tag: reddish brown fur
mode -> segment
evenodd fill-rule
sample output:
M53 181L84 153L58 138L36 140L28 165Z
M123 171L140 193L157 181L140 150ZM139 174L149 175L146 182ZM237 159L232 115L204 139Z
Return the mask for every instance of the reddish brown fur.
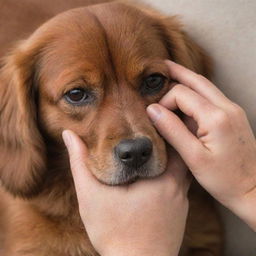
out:
M72 129L86 142L90 157L87 165L96 177L104 183L112 184L116 182L119 167L113 157L113 148L123 139L145 136L151 139L154 146L153 157L148 168L147 176L156 176L164 171L166 160L165 143L155 130L145 114L145 106L158 101L169 89L168 82L160 93L154 96L142 96L138 93L142 78L153 73L161 73L168 77L168 72L164 60L169 58L201 74L209 75L210 67L208 59L200 47L195 44L183 31L176 17L167 17L144 6L138 7L118 2L80 8L63 13L41 27L28 39L20 43L5 59L0 75L0 114L0 177L3 185L1 206L5 209L0 216L0 227L4 231L3 256L32 256L95 255L80 220L73 183L69 168L67 153L61 139L61 134L64 129ZM202 194L196 191L192 195L197 195L193 201L197 202L191 211L184 253L194 255L220 255L220 232L218 222L212 206ZM65 92L80 85L93 89L96 99L93 104L80 107L70 106L63 98ZM197 218L198 205L202 205L210 215ZM201 223L207 220L215 225L194 225L194 220Z

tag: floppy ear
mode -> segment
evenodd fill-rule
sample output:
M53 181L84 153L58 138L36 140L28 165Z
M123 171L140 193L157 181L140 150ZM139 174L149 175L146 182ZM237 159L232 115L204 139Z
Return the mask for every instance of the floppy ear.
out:
M200 46L193 41L190 37L183 29L178 17L176 16L169 17L161 16L159 20L160 22L159 30L170 56L171 59L176 62L198 73L210 78L212 73L212 62L210 58Z
M34 86L33 88L34 75L36 71L35 64L39 50L39 44L35 47L29 47L25 41L11 53L5 60L0 72L0 178L3 185L8 191L18 196L29 197L37 194L40 186L45 168L45 147L40 133L37 127L37 118Z
M199 45L193 41L187 33L183 30L183 26L178 16L167 16L145 4L141 3L140 4L134 3L128 3L135 6L139 6L142 11L154 19L153 27L158 30L159 36L160 36L168 51L170 59L192 70L209 78L211 78L212 72L212 63L211 59Z

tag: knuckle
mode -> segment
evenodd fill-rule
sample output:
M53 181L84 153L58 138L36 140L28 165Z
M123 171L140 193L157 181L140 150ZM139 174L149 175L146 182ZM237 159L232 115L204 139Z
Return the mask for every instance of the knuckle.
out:
M225 111L221 110L216 110L213 115L211 121L212 119L211 125L214 127L218 127L222 128L228 126L230 123L230 118L229 116Z
M183 88L184 87L180 84L176 84L172 89L172 91L171 89L172 93L176 94L181 92Z

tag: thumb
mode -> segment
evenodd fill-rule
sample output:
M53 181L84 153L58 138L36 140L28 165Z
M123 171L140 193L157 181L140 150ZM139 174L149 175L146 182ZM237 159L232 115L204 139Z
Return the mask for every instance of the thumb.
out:
M185 124L181 121L179 117L164 107L158 104L152 104L147 107L147 112L150 118L159 132L165 139L168 143L172 145L181 156L182 158L190 168L194 165L191 161L193 162L192 155L200 152L203 148L201 143L188 129ZM193 154L190 153L193 152Z
M94 187L94 185L98 183L89 170L86 165L86 160L88 157L87 149L86 146L80 138L73 132L69 130L65 130L62 134L63 139L68 151L70 162L71 170L73 177L78 198L78 200L82 197L88 195L89 190L91 191Z

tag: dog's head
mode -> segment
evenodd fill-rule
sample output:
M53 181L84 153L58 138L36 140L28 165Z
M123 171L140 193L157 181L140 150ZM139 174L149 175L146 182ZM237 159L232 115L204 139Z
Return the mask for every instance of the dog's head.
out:
M205 75L209 73L208 60L201 49L188 38L175 17L170 18L143 7L142 9L121 3L109 3L71 10L57 16L42 26L28 39L19 44L7 58L1 70L0 79L1 90L0 95L0 175L3 185L12 193L23 196L31 196L37 194L47 169L48 143L61 153L66 151L61 138L63 129L70 129L79 135L85 142L88 148L89 156L87 164L94 175L101 181L108 184L122 184L140 177L150 177L158 175L164 171L166 166L166 154L165 143L153 127L145 112L146 106L159 100L170 88L170 78L164 60L169 58L197 72Z

